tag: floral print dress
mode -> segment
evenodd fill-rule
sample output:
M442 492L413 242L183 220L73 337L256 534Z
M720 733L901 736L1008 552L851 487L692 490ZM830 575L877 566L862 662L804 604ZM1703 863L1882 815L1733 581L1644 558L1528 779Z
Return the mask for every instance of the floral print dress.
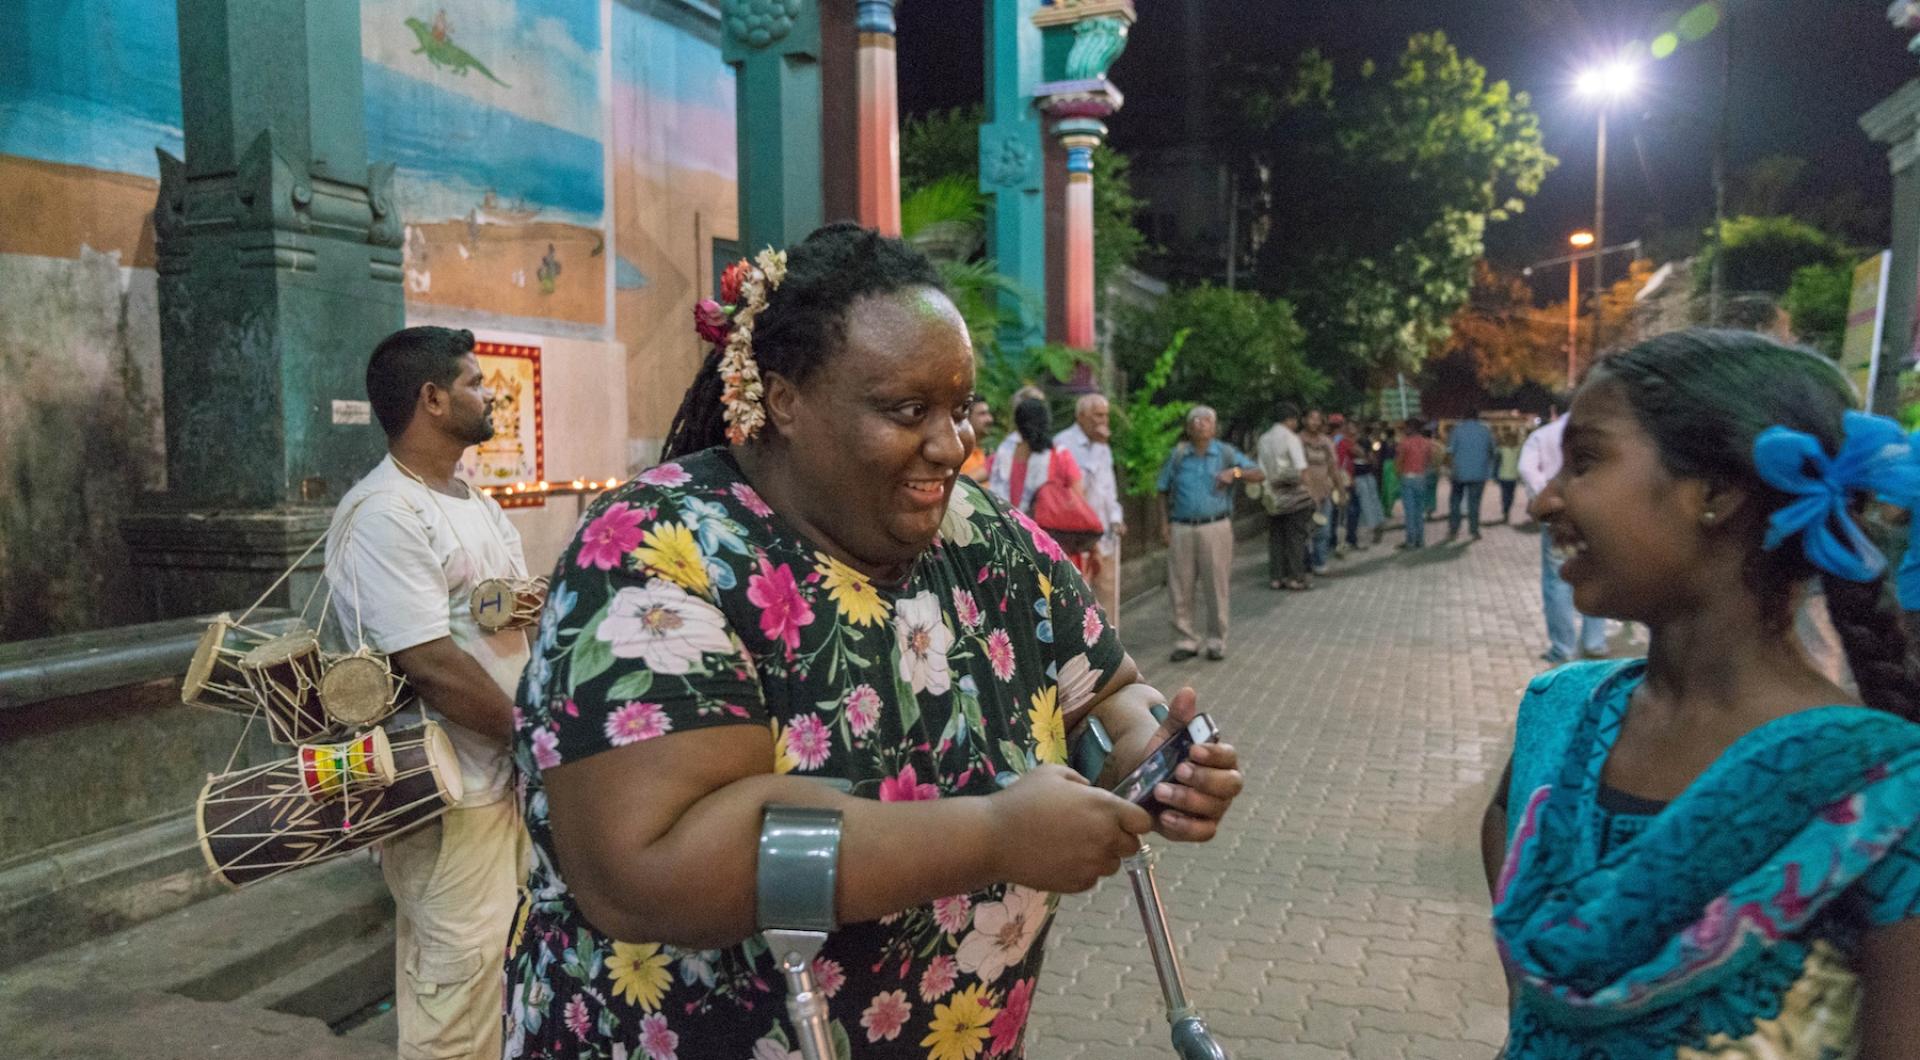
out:
M697 951L603 935L583 918L556 864L541 771L613 748L713 725L769 727L776 747L770 771L844 780L857 796L895 802L991 794L998 775L1067 759L1063 716L1089 700L1120 666L1124 651L1080 576L1050 537L961 477L937 539L898 588L877 584L806 541L763 502L725 449L713 449L653 469L595 503L554 573L536 648L518 694L514 746L520 797L536 855L506 956L506 1056L675 1060L797 1060L780 974L758 936L728 949ZM836 931L815 964L842 1057L953 1060L1024 1056L1023 1036L1056 897L1001 884Z

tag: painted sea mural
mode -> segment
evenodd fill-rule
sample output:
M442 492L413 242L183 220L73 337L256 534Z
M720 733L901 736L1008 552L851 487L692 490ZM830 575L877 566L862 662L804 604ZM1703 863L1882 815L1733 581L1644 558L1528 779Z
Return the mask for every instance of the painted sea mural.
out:
M361 0L361 23L369 157L396 163L396 194L406 221L405 272L409 303L477 312L495 318L548 320L596 333L607 325L604 150L603 145L601 6L599 0L458 0L442 4L412 0Z

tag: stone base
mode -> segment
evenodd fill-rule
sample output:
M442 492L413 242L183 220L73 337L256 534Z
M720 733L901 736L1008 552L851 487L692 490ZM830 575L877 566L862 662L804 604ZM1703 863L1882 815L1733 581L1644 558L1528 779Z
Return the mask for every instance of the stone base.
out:
M291 574L270 592L262 605L300 611L322 578L322 548L307 549L325 534L333 513L330 508L293 507L266 511L150 511L122 517L119 528L128 546L135 584L128 589L140 596L147 619L157 620L222 611L240 612L250 606L291 567ZM309 616L309 624L317 623L318 614Z

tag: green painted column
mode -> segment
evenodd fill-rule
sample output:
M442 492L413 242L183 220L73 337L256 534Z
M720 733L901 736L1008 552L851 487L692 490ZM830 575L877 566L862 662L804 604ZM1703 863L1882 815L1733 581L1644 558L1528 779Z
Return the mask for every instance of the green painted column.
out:
M767 245L784 246L798 241L823 223L821 21L819 0L722 0L724 60L736 69L740 245L750 254Z
M160 152L161 185L154 213L164 381L168 492L122 524L154 618L245 605L324 527L328 507L384 450L383 436L370 417L363 383L366 359L379 338L404 325L401 262L402 225L391 196L391 165L367 165L358 5L340 0L178 0L185 160ZM311 584L305 568L292 585Z
M1023 348L1043 343L1047 291L1043 129L1034 107L1034 88L1042 79L1042 41L1032 17L1042 8L1041 0L987 0L988 38L986 53L987 121L980 129L980 188L988 197L987 251L1001 274L1016 282L1027 297L1003 296L1022 322L999 337L1007 348Z

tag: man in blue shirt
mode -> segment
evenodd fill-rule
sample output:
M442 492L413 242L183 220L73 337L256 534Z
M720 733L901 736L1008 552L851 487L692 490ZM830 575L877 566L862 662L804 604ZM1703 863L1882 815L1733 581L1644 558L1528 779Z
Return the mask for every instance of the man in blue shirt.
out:
M1205 576L1212 600L1206 642L1207 658L1216 661L1224 659L1228 618L1228 596L1233 544L1231 519L1234 488L1241 482L1263 482L1265 473L1238 449L1216 439L1217 417L1214 409L1197 405L1186 415L1186 438L1176 445L1157 477L1162 540L1169 548L1169 584L1176 641L1172 661L1181 662L1197 656L1201 642L1195 632L1193 611L1198 583Z
M1481 539L1480 520L1482 499L1486 482L1492 475L1497 459L1495 442L1491 430L1478 419L1478 410L1470 408L1461 421L1454 425L1448 437L1447 448L1451 480L1448 542L1458 538L1464 507L1472 540Z

